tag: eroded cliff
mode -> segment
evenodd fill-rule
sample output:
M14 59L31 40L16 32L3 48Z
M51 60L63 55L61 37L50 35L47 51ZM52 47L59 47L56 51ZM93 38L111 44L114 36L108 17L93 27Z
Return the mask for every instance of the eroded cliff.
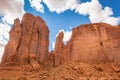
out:
M103 63L112 62L117 65L120 65L120 27L118 26L115 27L105 23L99 23L82 25L72 29L72 35L70 41L69 40L65 46L63 41L64 33L62 32L59 33L56 39L55 48L52 52L48 52L49 44L49 30L45 22L38 16L33 16L32 14L26 13L26 15L25 13L21 22L20 21L17 17L17 19L15 19L13 27L11 31L10 32L10 39L5 49L1 64L3 66L23 65L31 64L33 67L37 65L60 66L59 65L61 64L68 61L79 61L92 64L98 64Z

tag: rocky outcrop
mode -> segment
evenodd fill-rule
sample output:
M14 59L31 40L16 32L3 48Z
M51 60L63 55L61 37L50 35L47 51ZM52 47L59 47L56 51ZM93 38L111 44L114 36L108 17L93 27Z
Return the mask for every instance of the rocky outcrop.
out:
M1 66L2 65L20 65L29 64L33 65L35 63L36 65L40 64L44 64L46 62L48 51L49 41L48 37L49 39L49 30L47 26L43 20L39 17L37 16L35 17L31 14L28 13L24 14L21 24L19 19L15 19L13 27L11 31L10 32L10 39L7 45L6 46L4 54L2 58Z
M11 66L16 65L24 65L28 64L32 65L33 68L39 68L39 64L40 65L58 66L63 63L71 60L74 61L78 61L95 64L101 63L112 62L118 65L120 65L120 26L112 26L108 24L104 23L99 23L82 25L77 27L72 30L72 35L70 41L69 40L65 46L63 41L64 33L62 32L59 33L56 39L55 48L52 52L48 52L49 44L49 30L47 26L43 20L38 16L33 16L32 14L26 13L26 15L25 13L21 22L20 21L17 17L17 19L15 19L13 27L11 31L10 32L10 39L5 49L1 64L2 66L6 66L11 65Z

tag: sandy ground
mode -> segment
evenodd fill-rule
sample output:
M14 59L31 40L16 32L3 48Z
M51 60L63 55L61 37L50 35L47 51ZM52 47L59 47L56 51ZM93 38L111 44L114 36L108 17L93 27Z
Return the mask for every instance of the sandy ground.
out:
M62 64L58 67L52 68L53 67L49 68L42 68L35 70L29 69L29 67L27 66L18 66L2 68L1 66L0 71L0 80L120 80L120 68L119 68L115 66L111 63L102 64L96 65L90 64L79 62L73 62L72 61Z

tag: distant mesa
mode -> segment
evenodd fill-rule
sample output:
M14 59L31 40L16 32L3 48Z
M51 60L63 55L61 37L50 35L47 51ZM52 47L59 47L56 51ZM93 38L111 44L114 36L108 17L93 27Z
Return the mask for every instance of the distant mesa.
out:
M63 41L64 33L62 32L59 33L56 39L55 48L52 52L49 52L48 47L49 49L49 31L48 27L44 21L43 19L38 16L33 16L32 14L26 13L25 13L21 22L20 21L18 18L14 20L14 24L12 29L10 32L10 39L8 43L5 48L3 57L2 58L1 66L8 66L21 65L25 65L29 64L34 67L41 65L46 66L58 66L63 63L71 60L75 61L79 61L92 64L99 64L103 63L112 62L117 65L120 65L120 26L115 26L117 27L104 23L98 23L82 25L72 29L72 36L70 40L68 41L66 45L64 45Z

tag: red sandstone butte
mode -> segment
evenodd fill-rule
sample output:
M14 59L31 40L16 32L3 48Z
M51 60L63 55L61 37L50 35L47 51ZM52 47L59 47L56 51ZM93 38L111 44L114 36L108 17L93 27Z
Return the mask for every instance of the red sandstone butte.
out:
M15 19L13 27L11 31L10 32L10 39L8 43L5 48L4 55L3 54L1 65L7 66L8 65L18 65L31 64L36 63L40 64L44 64L47 59L46 59L48 54L49 38L48 40L49 36L49 30L47 26L43 20L38 16L34 17L32 14L26 13L25 13L21 22L21 24L19 19Z
M59 65L64 62L66 62L70 60L76 61L80 61L88 63L101 63L112 62L118 65L120 65L120 33L120 27L118 26L112 26L108 24L104 23L96 23L94 24L90 24L82 25L77 27L72 30L72 35L70 41L69 40L65 46L63 43L63 32L59 33L56 39L55 49L54 49L53 53L55 57L55 66Z
M62 57L63 58L67 60L80 61L88 63L94 63L96 64L101 63L112 62L118 65L120 65L120 27L118 26L119 27L112 26L108 24L104 23L97 23L93 24L90 24L82 25L73 29L72 31L72 35L70 40L66 45L63 50ZM58 46L61 44L57 44Z

